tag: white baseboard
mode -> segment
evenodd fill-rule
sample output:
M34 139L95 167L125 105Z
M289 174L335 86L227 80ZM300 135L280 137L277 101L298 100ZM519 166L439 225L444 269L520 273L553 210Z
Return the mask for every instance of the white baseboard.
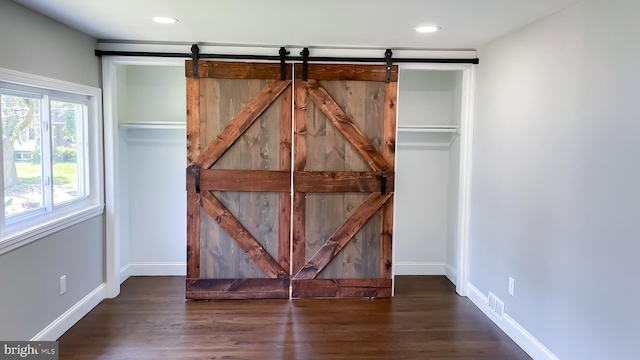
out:
M130 263L120 269L120 285L131 276L186 276L186 263Z
M31 341L55 341L87 314L105 298L107 293L106 288L106 284L102 284L69 309L31 339Z
M127 264L127 265L120 269L120 283L121 284L128 279L131 275L131 264Z
M186 263L128 263L129 272L129 276L186 276Z
M401 275L445 275L445 271L446 263L433 263L411 262L396 262L394 265L394 276Z
M467 297L508 336L530 356L535 360L560 360L556 356L539 341L505 312L502 317L498 316L489 309L488 302L488 298L483 294L474 286L470 283L467 284Z
M448 264L446 264L445 272L445 276L455 285L457 285L457 272L455 268Z

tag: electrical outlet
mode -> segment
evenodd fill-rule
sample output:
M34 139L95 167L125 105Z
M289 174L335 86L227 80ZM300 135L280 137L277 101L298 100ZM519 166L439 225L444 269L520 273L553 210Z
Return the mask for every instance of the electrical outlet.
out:
M508 291L511 296L515 296L515 280L511 277L509 277L509 284Z
M64 276L60 277L60 282L59 286L60 290L60 295L63 295L66 291L66 275L62 275Z

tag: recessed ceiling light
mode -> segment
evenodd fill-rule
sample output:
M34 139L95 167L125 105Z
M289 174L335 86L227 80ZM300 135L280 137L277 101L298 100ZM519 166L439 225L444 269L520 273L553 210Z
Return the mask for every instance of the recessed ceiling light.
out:
M440 30L440 27L436 26L421 26L416 28L416 31L420 33L431 33Z
M178 22L178 20L174 18L166 17L154 17L153 20L154 22L162 24L173 24L177 22Z

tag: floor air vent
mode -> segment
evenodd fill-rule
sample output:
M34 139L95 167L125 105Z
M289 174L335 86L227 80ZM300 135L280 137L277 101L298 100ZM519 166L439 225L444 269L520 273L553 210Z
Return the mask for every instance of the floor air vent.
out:
M489 292L488 304L490 309L497 315L501 318L504 312L504 302L499 299L493 293Z

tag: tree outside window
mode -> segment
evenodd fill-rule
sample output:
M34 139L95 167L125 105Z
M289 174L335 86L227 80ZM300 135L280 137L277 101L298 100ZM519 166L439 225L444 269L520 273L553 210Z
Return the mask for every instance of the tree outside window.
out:
M5 216L8 217L44 208L50 211L53 206L74 200L84 195L83 167L78 165L82 157L82 148L77 146L81 143L83 119L86 105L60 100L50 100L48 96L36 97L8 94L0 94L1 101L4 183L4 194Z

